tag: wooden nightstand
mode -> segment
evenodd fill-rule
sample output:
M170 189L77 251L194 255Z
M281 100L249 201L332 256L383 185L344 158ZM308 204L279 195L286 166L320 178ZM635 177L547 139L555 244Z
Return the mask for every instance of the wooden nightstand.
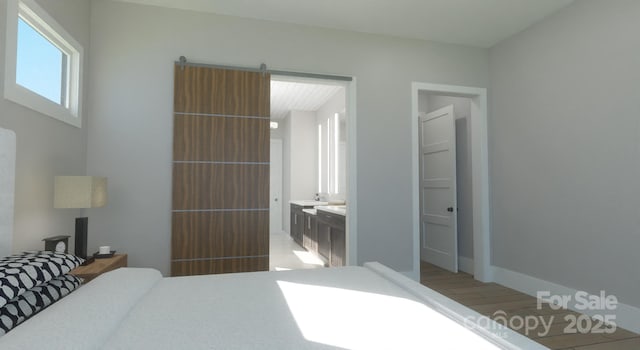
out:
M112 258L97 259L92 263L86 266L80 266L69 272L76 276L84 279L84 283L87 283L101 274L122 267L127 267L127 254L115 254Z

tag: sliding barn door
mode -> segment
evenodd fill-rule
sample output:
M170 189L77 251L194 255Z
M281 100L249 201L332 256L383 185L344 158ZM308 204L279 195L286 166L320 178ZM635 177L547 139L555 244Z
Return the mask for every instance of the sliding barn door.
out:
M269 216L270 76L264 73L175 64L174 113L172 245L172 276L269 270Z

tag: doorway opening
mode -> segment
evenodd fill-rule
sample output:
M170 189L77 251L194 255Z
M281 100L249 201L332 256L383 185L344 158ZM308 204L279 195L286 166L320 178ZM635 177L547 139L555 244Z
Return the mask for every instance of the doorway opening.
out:
M354 117L349 107L353 92L353 82L324 79L272 75L271 81L271 148L270 213L270 270L280 270L314 268L332 266L341 257L343 265L355 260L355 231L349 226L356 223L347 216L353 205L347 198L355 198L355 188L351 189L352 178L349 164L354 164L355 152L348 146L353 143L351 124ZM345 214L341 217L345 223L342 232L342 238L330 233L331 228L324 229L317 217L317 212L330 205ZM341 239L343 248L338 247Z
M484 282L491 282L489 225L488 172L486 123L486 89L480 88L422 83L412 83L412 109L415 120L412 124L413 138L413 158L414 278L419 281L421 259L443 263L447 269L456 270L460 266L463 271L472 272L475 278ZM426 145L421 144L423 127L432 130L431 143ZM446 147L448 140L438 133L451 132L451 140L459 139L456 147L455 141ZM437 125L427 125L419 121L439 119L443 121ZM422 161L431 162L429 172L423 172ZM435 152L441 152L437 157L430 157ZM459 235L456 225L462 228ZM445 115L450 108L451 116ZM463 190L457 194L456 187ZM453 191L445 192L451 186ZM457 109L459 117L454 117ZM440 253L440 258L432 259ZM449 122L450 128L444 127ZM456 175L460 178L457 182Z

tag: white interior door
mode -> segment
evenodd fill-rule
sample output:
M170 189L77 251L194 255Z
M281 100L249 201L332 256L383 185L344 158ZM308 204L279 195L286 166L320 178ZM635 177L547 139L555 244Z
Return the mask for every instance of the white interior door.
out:
M282 191L282 167L283 147L281 139L271 139L270 144L270 234L282 232L282 197L281 199Z
M419 117L420 129L420 163L421 207L421 258L428 262L454 272L458 272L456 178L456 159L455 118L453 106L451 105Z

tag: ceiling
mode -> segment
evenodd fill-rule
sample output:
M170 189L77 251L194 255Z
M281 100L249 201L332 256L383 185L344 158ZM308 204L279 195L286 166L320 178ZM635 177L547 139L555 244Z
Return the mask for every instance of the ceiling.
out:
M314 0L133 0L116 0L127 2L214 13L240 17L306 25L399 37L419 39L487 48L519 32L545 17L570 4L574 0Z
M276 120L285 118L288 112L292 110L299 111L316 111L321 107L343 87L335 85L315 84L286 81L279 81L271 80L271 119Z

